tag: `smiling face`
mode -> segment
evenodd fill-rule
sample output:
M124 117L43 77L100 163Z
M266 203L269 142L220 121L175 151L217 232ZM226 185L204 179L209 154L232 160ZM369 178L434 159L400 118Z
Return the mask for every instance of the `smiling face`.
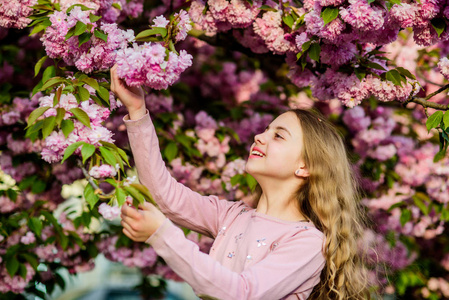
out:
M304 164L301 158L303 143L303 133L297 116L292 112L286 112L275 119L267 128L264 132L255 136L255 141L252 146L246 166L246 171L259 181L265 178L282 179L296 178L295 171L304 169Z

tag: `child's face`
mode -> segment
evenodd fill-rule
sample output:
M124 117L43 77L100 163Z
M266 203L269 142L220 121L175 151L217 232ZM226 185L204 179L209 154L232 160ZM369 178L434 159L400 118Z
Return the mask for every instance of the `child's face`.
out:
M254 177L258 181L264 178L283 179L296 178L295 171L304 165L301 156L303 144L303 133L297 116L292 112L286 112L275 119L267 128L264 132L255 136L255 141L251 147L246 167L246 171Z

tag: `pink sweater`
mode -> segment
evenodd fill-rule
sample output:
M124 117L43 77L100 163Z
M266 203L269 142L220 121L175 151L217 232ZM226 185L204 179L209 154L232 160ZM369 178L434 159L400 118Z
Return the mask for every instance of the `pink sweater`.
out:
M151 120L148 114L138 120L130 120L125 116L125 122L140 181L149 189L162 212L169 218L147 241L175 272L190 284L199 297L204 298L233 299L307 299L313 288L320 281L320 274L325 262L322 252L324 236L311 222L293 222L281 220L258 212L244 203L221 200L214 196L203 196L178 183L167 170L161 156L157 137ZM215 239L209 255L200 252L196 244L185 238L183 231L170 221Z

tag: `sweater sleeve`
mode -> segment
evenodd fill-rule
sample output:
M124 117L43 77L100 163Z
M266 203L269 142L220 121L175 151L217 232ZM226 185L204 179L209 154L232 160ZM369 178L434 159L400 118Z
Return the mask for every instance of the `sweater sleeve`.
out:
M154 126L147 111L147 114L138 120L129 120L129 116L125 116L124 121L127 128L129 140L140 182L147 187L163 213L170 219L177 224L211 237L215 237L218 231L220 220L219 216L227 215L226 211L232 209L235 203L228 201L219 199L215 196L203 196L195 192L176 181L167 170L160 152L159 143Z
M163 224L147 241L175 272L190 284L199 297L227 300L254 299L280 299L292 293L304 284L304 295L299 295L300 299L306 299L312 290L313 286L319 282L319 275L324 265L324 258L321 250L323 241L321 237L308 231L303 231L281 243L262 260L239 273L234 272L223 266L205 253L200 252L197 245L184 237L183 232L167 219Z

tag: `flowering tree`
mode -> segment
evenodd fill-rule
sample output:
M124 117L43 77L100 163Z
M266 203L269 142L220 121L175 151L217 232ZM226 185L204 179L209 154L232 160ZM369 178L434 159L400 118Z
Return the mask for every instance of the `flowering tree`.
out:
M109 69L117 64L117 73L129 86L146 86L146 101L159 135L163 157L176 180L202 193L219 195L228 199L249 201L255 180L244 172L246 154L254 134L262 131L275 115L291 107L316 108L337 125L344 134L364 191L363 203L373 223L361 246L369 251L373 286L384 292L415 298L434 299L449 297L449 249L445 246L448 235L445 225L449 218L448 176L449 108L445 93L449 87L448 32L446 28L449 11L445 1L326 0L286 1L239 0L195 1L85 0L0 1L0 169L0 251L0 296L10 300L25 292L41 295L65 284L57 271L63 267L73 274L91 269L99 252L109 259L140 268L148 291L147 276L157 275L162 279L179 279L149 247L131 242L122 234L117 218L120 206L128 196L136 202L151 201L151 194L133 177L132 162L122 118L126 113L109 89ZM64 199L62 189L78 184L84 187L75 204L62 210ZM190 232L189 236L206 252L211 241Z

